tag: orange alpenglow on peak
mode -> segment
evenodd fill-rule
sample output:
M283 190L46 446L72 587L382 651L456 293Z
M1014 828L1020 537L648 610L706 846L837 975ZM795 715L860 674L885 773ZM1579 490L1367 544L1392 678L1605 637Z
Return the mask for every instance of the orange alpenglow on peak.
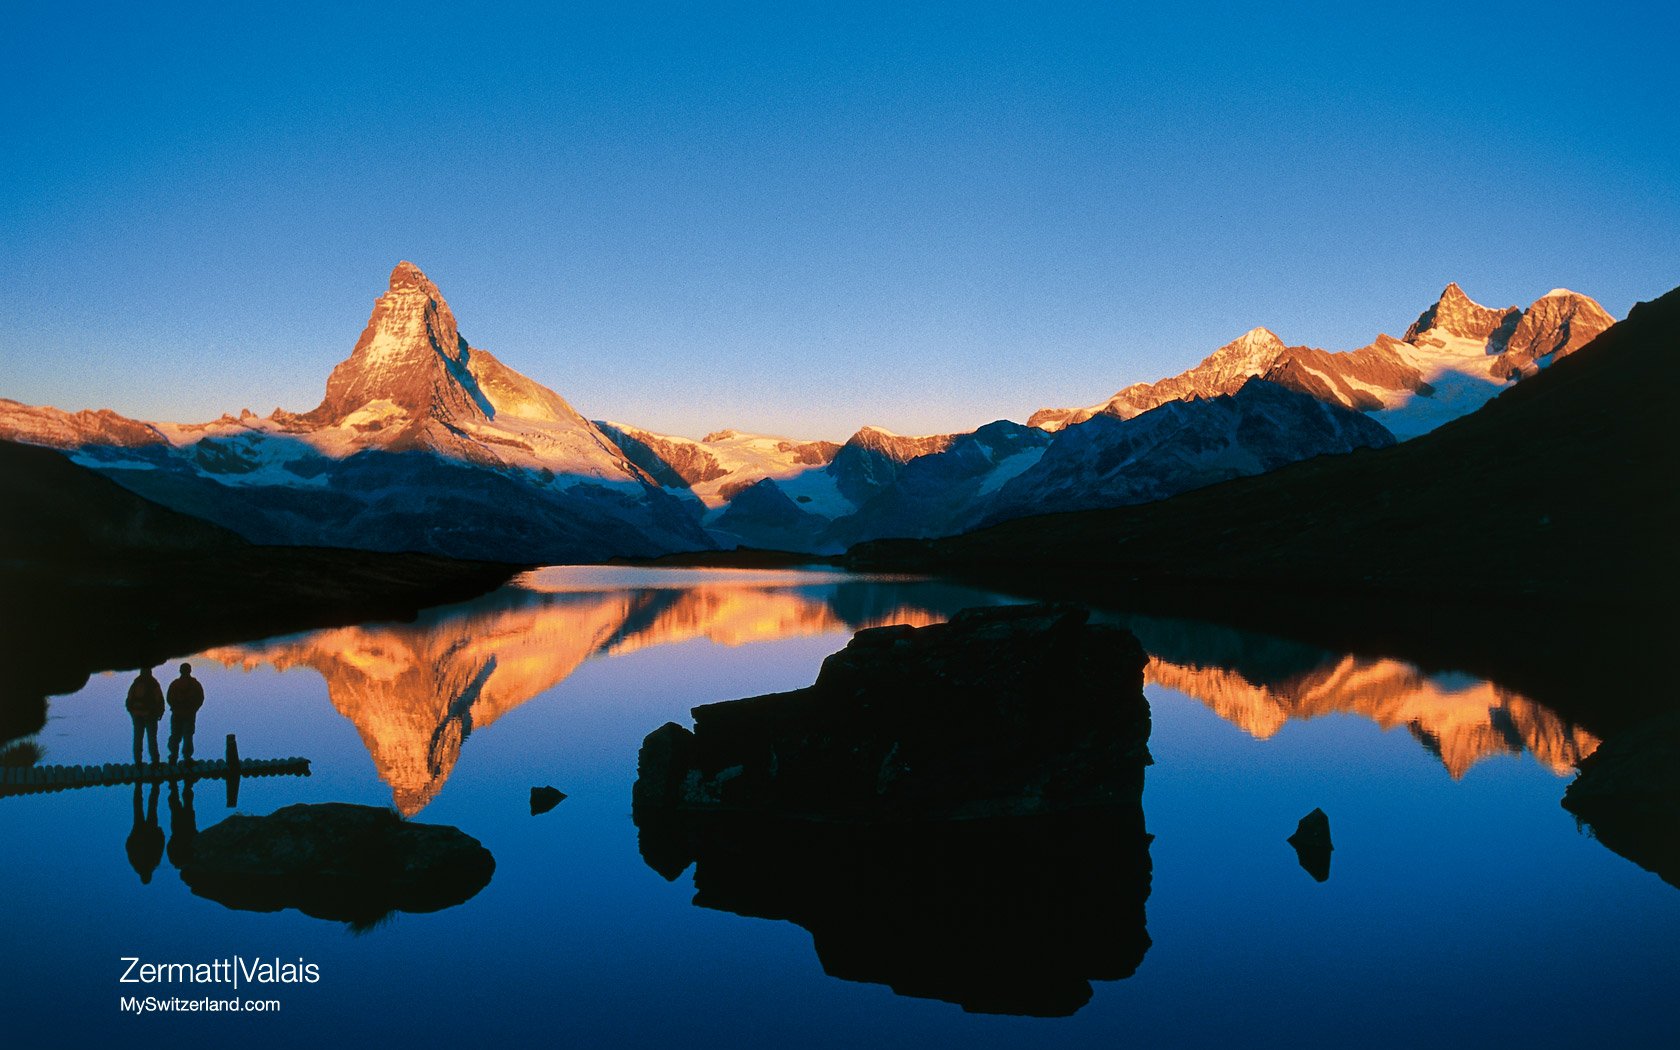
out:
M403 259L394 267L390 275L389 288L394 291L402 288L415 287L425 289L436 295L436 287L416 264Z
M1252 378L1261 378L1346 408L1369 413L1399 439L1408 439L1476 409L1510 382L1531 375L1580 348L1614 324L1614 319L1589 297L1556 288L1527 307L1490 308L1473 301L1456 281L1451 281L1398 340L1383 334L1364 347L1341 352L1287 344L1267 327L1254 328L1216 350L1193 368L1159 381L1128 385L1104 402L1082 408L1045 408L1032 413L1027 424L1054 432L1104 414L1125 420L1168 402L1233 394Z

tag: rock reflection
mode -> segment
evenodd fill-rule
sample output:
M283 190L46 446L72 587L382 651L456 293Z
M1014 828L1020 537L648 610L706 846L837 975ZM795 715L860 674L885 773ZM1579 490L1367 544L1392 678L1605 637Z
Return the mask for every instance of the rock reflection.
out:
M194 893L234 909L269 912L292 908L316 918L344 922L354 930L371 929L395 912L430 912L457 905L475 896L490 880L496 867L492 855L478 841L455 827L404 822L388 810L340 803L291 805L264 817L234 815L199 834L180 875Z
M1562 803L1604 846L1652 872L1671 885L1680 887L1680 714L1670 713L1632 725L1612 735L1594 755L1582 762L1580 775L1567 789Z
M694 859L695 906L794 923L809 931L822 971L843 980L884 984L900 995L954 1002L970 1012L1044 1016L1069 1016L1090 1001L1093 981L1116 981L1133 975L1151 945L1145 923L1152 868L1141 804L1051 816L906 825L825 824L734 815L680 815L666 821L640 813L643 856L654 867L661 852Z

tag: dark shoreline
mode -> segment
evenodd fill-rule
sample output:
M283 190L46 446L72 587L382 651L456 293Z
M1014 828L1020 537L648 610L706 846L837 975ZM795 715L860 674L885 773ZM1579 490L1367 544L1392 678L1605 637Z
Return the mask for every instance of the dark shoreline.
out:
M0 656L9 672L0 688L0 741L38 732L46 714L45 697L78 691L92 673L156 664L210 647L312 629L378 620L412 620L422 608L467 600L502 585L525 567L495 563L459 561L423 554L385 554L333 549L239 546L207 553L156 553L123 558L94 558L73 562L38 560L0 564L0 593L6 594Z
M681 552L652 557L616 557L602 563L611 566L658 568L733 569L788 569L814 566L835 567L842 565L843 556L808 554L800 552L744 547L728 551L699 551Z

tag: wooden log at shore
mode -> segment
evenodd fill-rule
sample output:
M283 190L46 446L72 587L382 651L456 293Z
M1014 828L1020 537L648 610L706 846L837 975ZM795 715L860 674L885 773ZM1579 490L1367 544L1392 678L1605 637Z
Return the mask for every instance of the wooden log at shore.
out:
M310 760L300 757L239 760L235 750L233 765L223 759L170 764L162 763L4 767L0 772L0 796L35 793L88 787L159 783L190 780L231 779L256 776L310 776Z

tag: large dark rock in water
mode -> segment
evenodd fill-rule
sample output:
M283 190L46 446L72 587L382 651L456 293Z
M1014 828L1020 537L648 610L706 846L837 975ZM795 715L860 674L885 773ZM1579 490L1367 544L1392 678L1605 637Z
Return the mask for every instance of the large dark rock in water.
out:
M1606 739L1594 753L1579 762L1580 774L1567 788L1561 805L1590 827L1593 834L1603 845L1680 888L1680 713L1672 713L1638 723Z
M475 839L454 827L403 822L392 810L341 803L287 806L266 817L235 815L200 833L182 878L196 894L240 910L273 911L294 907L306 914L365 928L395 911L431 912L465 902L487 885L495 869L493 856Z
M975 1012L1069 1015L1090 999L1091 981L1120 979L1133 973L1150 944L1144 924L1151 869L1141 801L1150 719L1140 684L1145 655L1128 631L1087 624L1084 610L1038 606L967 610L943 625L866 630L826 661L816 683L804 690L696 708L694 733L670 723L647 736L640 755L634 809L644 860L670 880L695 863L696 905L794 922L811 931L823 970L838 978L887 984L900 994L947 1000Z
M698 707L691 741L672 740L687 732L673 725L656 731L645 744L668 759L643 755L636 796L638 804L753 811L824 820L924 820L1036 815L1127 800L1140 792L1150 723L1140 684L1147 657L1134 637L1122 628L1088 625L1084 609L1047 606L965 609L944 625L866 629L825 661L815 684L806 689Z

